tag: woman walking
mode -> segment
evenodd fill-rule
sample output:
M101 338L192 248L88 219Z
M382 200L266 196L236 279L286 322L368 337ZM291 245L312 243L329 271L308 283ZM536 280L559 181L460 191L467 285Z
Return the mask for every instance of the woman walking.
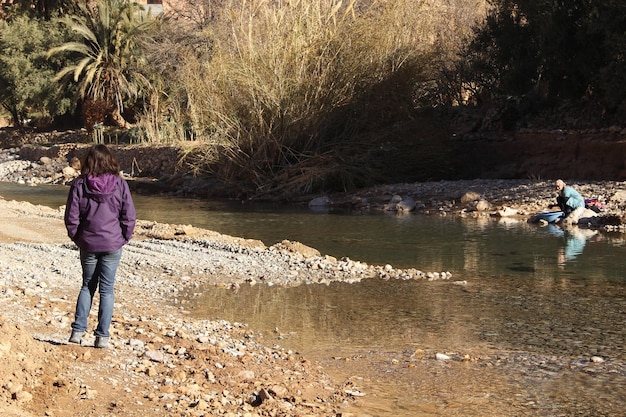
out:
M82 285L77 299L75 317L69 342L80 344L83 336L87 329L87 322L96 290L99 288L100 300L98 314L98 324L94 332L96 349L108 347L109 337L109 329L112 319L114 303L114 286L116 273L122 254L122 248L132 237L136 221L136 212L127 182L120 175L120 165L105 145L99 144L89 149L81 168L81 175L73 182L68 195L64 219L69 238L80 248L80 259L82 267Z

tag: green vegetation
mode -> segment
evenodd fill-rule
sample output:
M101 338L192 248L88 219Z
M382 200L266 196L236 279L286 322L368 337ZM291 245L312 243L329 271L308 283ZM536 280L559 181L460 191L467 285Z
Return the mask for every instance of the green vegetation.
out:
M101 0L95 8L81 3L75 14L66 17L61 20L71 31L79 35L79 40L66 42L59 46L51 48L48 52L48 57L65 52L73 53L73 62L64 68L54 78L64 84L77 83L79 97L83 102L92 101L97 103L98 107L106 109L103 115L111 117L111 121L118 127L131 128L130 124L123 117L125 103L135 104L150 89L150 83L144 72L146 68L142 52L138 47L141 37L149 28L152 22L150 14L144 13L137 4L122 0ZM100 120L94 120L86 126L90 128Z
M502 128L511 129L525 125L531 117L561 108L564 103L592 113L595 119L607 124L622 120L626 112L626 7L621 0L590 0L517 2L509 0L386 1L220 0L183 1L175 13L155 19L127 0L101 0L93 7L69 0L47 0L8 9L0 37L0 100L17 124L37 112L53 118L69 111L88 128L101 122L128 129L133 139L149 143L185 143L189 162L196 173L209 173L224 183L254 195L270 195L284 198L325 189L346 189L368 185L378 181L381 148L394 146L389 132L397 131L428 108L490 107L506 105Z
M621 119L625 115L626 71L626 3L619 0L573 0L565 2L554 0L541 0L530 2L520 2L508 0L493 0L494 6L484 25L476 28L476 35L467 46L464 54L468 62L463 63L468 70L464 74L468 83L473 85L480 99L487 100L500 96L507 96L529 101L528 107L553 103L565 100L592 103L599 107L604 115L609 116L618 113Z
M46 60L46 52L51 42L59 42L63 37L63 32L53 22L43 21L23 14L10 21L0 21L0 69L0 102L2 106L10 115L15 126L20 126L28 119L36 114L43 118L50 120L55 116L62 115L71 110L71 101L66 94L58 89L52 80L57 68L62 64L62 60Z

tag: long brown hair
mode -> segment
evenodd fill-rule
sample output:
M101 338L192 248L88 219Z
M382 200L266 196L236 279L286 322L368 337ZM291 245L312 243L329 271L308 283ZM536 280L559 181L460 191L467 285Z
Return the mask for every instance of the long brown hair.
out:
M93 176L99 176L107 173L111 174L118 175L121 169L119 163L113 156L107 147L103 144L99 144L91 147L88 152L81 167L81 174L84 176L92 175Z

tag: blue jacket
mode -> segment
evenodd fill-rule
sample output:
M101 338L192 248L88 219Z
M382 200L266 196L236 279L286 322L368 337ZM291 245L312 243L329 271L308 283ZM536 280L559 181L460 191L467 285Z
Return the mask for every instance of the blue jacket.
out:
M69 192L66 205L64 219L68 235L80 248L90 253L107 252L112 252L119 249L131 239L134 231L136 220L136 212L127 182L121 177L110 174L105 174L97 177L90 176L86 178L81 176L74 181Z
M561 193L565 200L565 204L573 209L581 207L585 207L585 203L584 199L579 192L574 189L574 188L570 186L565 186Z

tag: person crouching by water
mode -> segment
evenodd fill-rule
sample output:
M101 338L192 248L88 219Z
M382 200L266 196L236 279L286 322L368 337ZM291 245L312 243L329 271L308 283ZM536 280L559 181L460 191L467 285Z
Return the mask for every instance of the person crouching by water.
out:
M114 303L114 286L116 273L122 254L122 247L132 238L136 222L136 212L127 182L120 175L120 165L105 145L99 144L89 149L81 168L81 175L73 182L68 195L64 217L65 224L69 237L80 248L80 260L82 268L82 284L76 304L75 319L71 326L72 330L69 342L80 344L87 329L87 321L95 293L99 286L100 301L98 315L98 324L94 332L96 348L107 348L109 340L109 329L112 319Z
M567 185L563 180L559 179L555 183L555 187L558 193L557 200L557 204L549 207L552 207L558 206L564 214L563 219L567 218L570 223L576 223L585 210L585 201L581 194L572 187Z

